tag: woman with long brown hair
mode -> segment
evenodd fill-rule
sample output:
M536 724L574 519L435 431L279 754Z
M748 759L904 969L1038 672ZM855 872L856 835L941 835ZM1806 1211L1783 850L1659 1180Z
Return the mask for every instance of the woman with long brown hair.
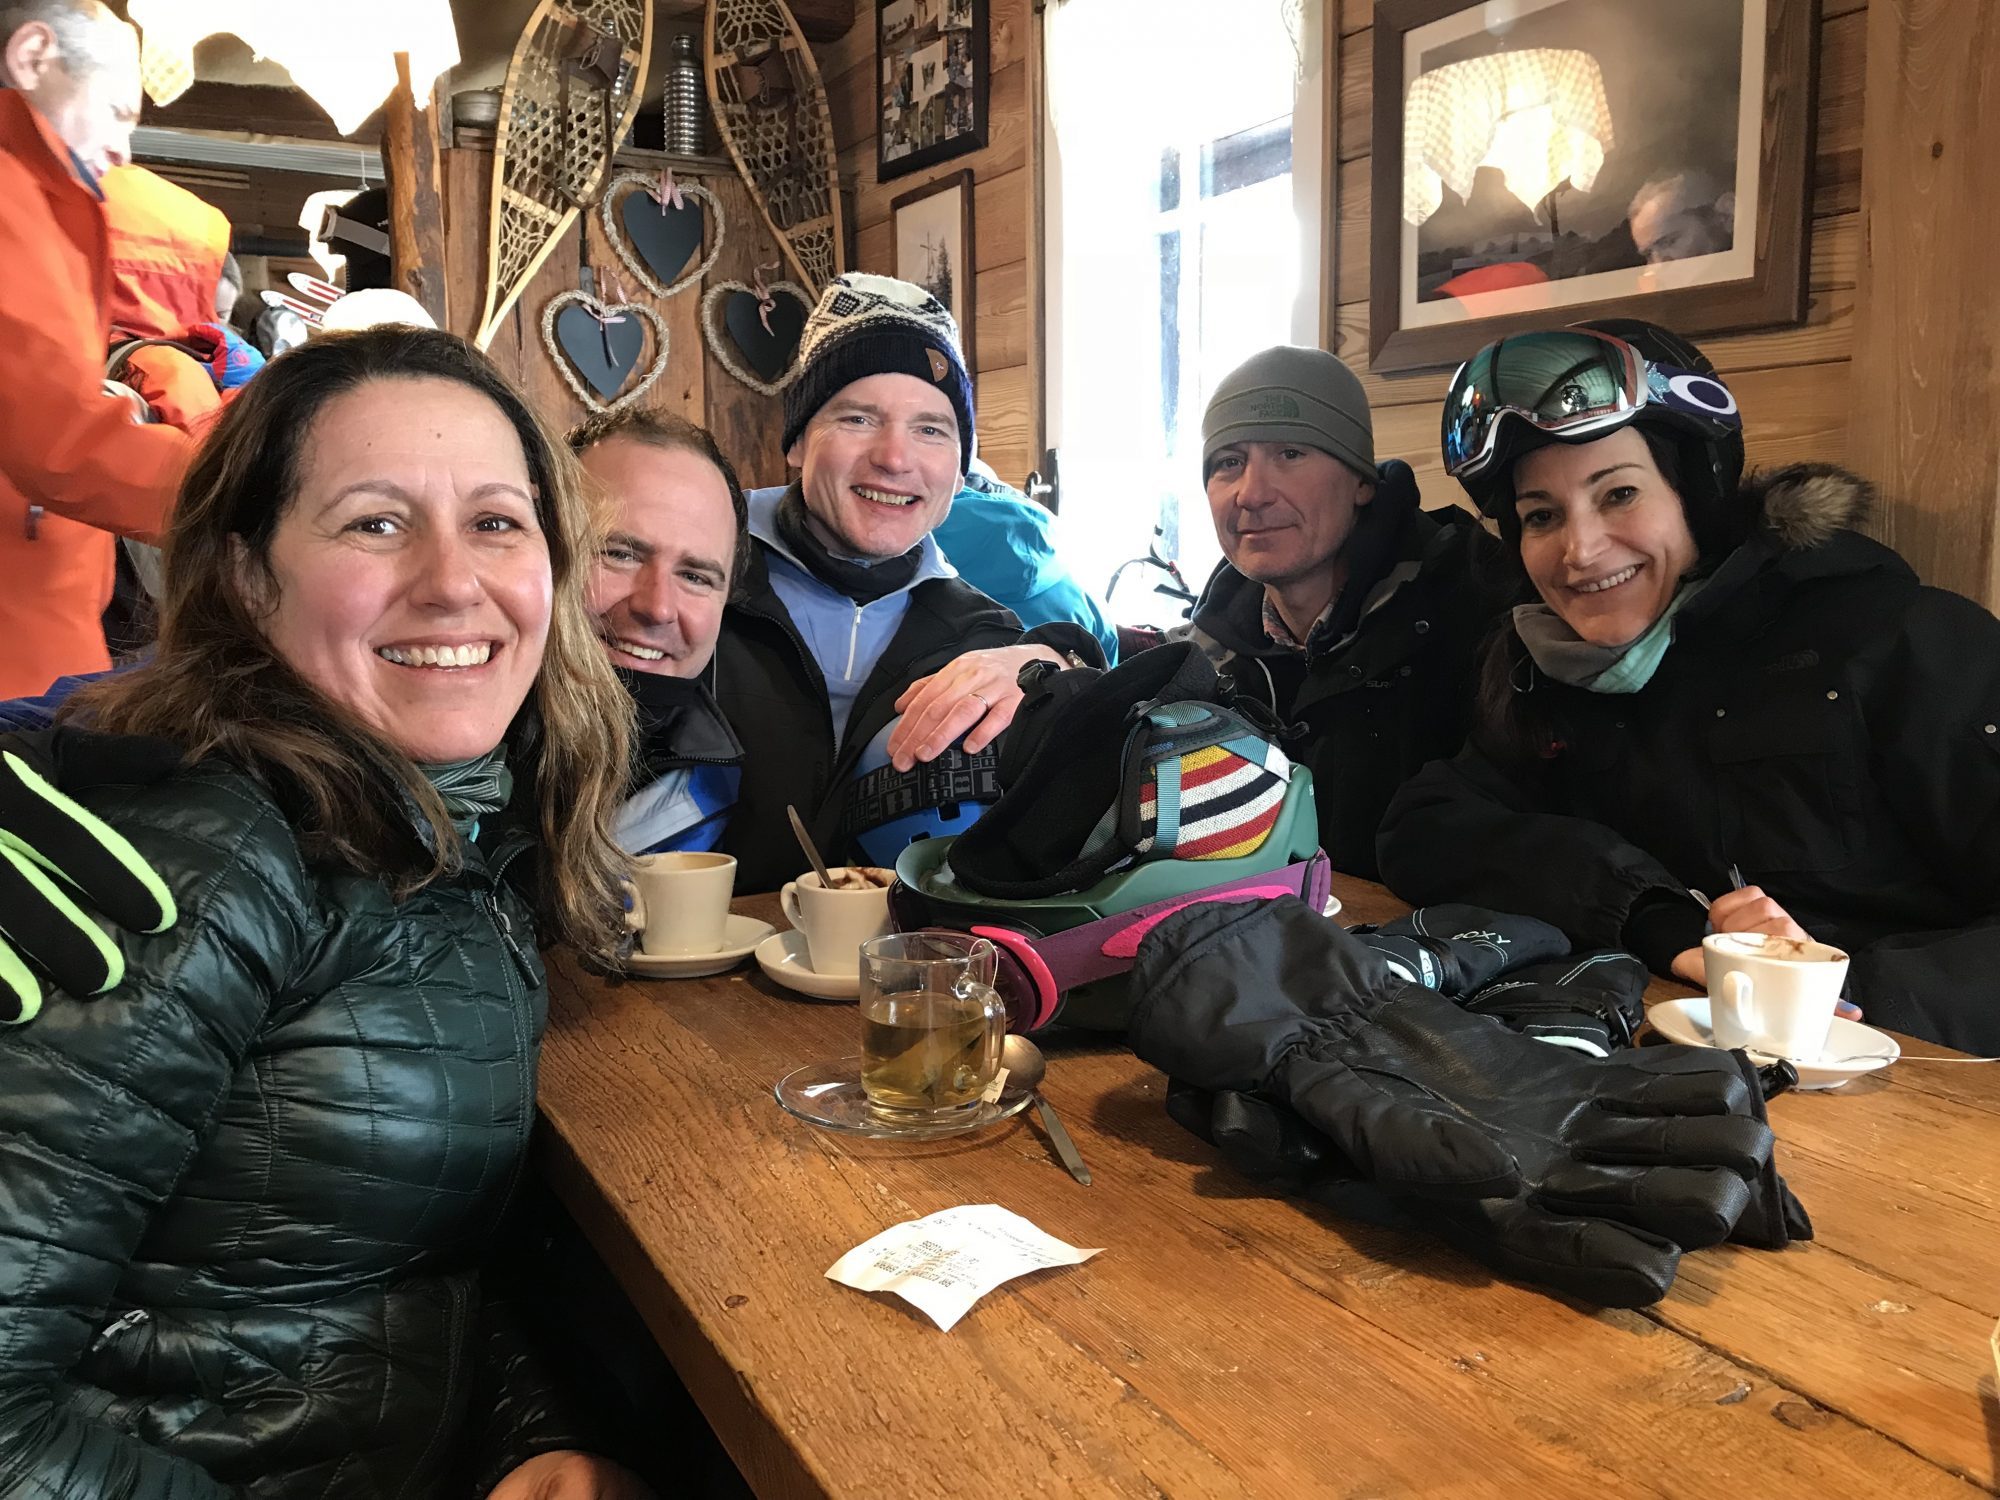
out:
M322 339L275 362L229 409L187 478L170 535L156 658L77 695L75 727L20 742L159 873L171 926L119 937L124 981L91 1003L53 1006L0 1050L0 1489L59 1497L432 1495L641 1494L625 1471L577 1450L484 1340L481 1266L524 1168L546 994L536 934L607 954L621 931L611 818L625 783L631 709L593 635L583 592L597 543L572 460L486 361L455 337L432 331L382 329Z

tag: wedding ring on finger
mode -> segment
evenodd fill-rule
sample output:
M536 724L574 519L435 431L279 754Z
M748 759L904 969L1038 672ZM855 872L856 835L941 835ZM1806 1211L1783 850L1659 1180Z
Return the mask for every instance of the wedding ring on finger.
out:
M967 690L967 696L977 701L981 706L982 712L989 711L992 705L984 696L974 691Z

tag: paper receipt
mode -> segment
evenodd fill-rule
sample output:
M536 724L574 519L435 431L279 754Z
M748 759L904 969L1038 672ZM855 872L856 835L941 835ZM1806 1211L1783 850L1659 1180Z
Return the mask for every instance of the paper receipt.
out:
M1031 1222L995 1204L959 1206L891 1227L846 1253L824 1273L828 1278L863 1291L892 1291L925 1313L942 1329L950 1329L978 1299L1003 1282L1039 1269L1079 1264L1100 1252L1096 1249L1079 1249L1047 1235Z

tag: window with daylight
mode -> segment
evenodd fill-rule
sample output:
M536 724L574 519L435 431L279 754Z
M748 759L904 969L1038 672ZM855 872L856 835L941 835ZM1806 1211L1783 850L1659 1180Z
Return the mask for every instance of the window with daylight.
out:
M1245 357L1274 343L1317 343L1319 316L1320 0L1061 0L1046 11L1048 429L1061 477L1059 529L1066 560L1082 582L1105 592L1120 624L1178 624L1185 604L1158 589L1179 579L1196 592L1219 558L1200 473L1200 418L1215 384ZM1176 571L1144 562L1150 549Z

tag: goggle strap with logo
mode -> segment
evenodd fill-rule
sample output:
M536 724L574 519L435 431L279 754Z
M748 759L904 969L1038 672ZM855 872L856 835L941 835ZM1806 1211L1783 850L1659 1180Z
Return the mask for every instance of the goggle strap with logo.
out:
M967 930L994 943L1001 956L1001 987L1027 1003L1018 1007L1024 1032L1040 1029L1054 1019L1064 993L1088 983L1125 973L1131 968L1140 942L1160 920L1187 907L1208 902L1265 900L1284 895L1297 895L1315 910L1322 910L1331 888L1330 864L1322 852L1311 858L1190 894L1168 898L1043 937L987 922L975 922Z
M851 837L913 814L962 803L990 805L999 799L998 753L990 749L972 755L954 745L931 762L919 762L906 772L885 764L855 779L843 819L843 830Z

